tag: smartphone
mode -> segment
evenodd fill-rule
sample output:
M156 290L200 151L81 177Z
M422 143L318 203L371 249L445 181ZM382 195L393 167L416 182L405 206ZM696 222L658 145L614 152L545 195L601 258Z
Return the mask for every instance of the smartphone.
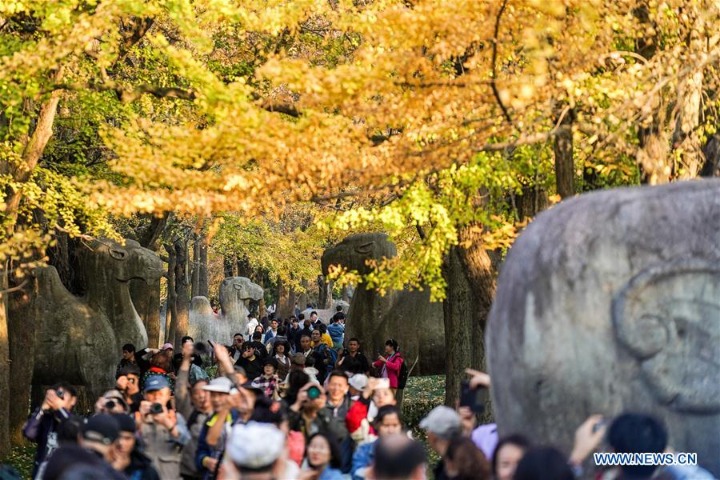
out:
M602 419L597 423L593 425L592 432L594 433L601 429L602 428L608 425L609 421L606 419Z
M482 386L475 389L471 389L468 381L461 381L460 406L468 407L475 413L483 413L488 396L488 389Z

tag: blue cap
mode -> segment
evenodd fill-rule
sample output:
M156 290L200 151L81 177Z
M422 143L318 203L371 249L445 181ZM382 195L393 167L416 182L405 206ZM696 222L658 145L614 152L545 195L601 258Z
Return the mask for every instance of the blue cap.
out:
M162 375L151 375L145 380L144 387L145 392L157 391L166 388L170 388L170 384L166 377Z

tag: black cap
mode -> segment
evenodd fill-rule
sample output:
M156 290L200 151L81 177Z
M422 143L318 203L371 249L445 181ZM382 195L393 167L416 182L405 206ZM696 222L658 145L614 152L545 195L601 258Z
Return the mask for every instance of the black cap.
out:
M94 441L109 445L115 441L119 436L120 426L118 422L113 416L106 414L99 414L90 418L85 424L82 429L83 438L90 441Z
M113 416L118 423L120 432L127 432L136 433L136 424L134 418L127 414L114 414Z

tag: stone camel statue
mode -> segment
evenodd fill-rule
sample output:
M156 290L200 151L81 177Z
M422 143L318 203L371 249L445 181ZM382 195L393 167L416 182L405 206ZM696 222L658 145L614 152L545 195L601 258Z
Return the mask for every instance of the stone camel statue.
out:
M227 277L222 282L219 293L221 309L220 313L216 315L212 310L209 300L205 297L194 297L191 302L188 334L198 341L212 340L222 343L231 343L234 333L244 333L247 325L248 305L251 300L258 301L263 298L263 288L244 277Z
M356 287L350 303L345 338L358 337L362 343L362 349L371 361L375 359L379 352L384 352L384 342L390 338L397 340L409 366L419 357L418 363L414 372L420 375L438 374L444 371L445 361L443 307L441 303L430 303L429 291L392 291L383 296L361 284ZM395 245L389 241L387 235L378 233L349 235L341 243L325 251L322 257L323 274L328 275L330 265L340 265L363 274L368 272L367 260L393 257L397 254Z
M70 293L62 283L55 267L36 268L35 274L36 288L31 311L34 318L29 319L35 326L35 358L26 360L33 362L32 375L33 386L52 385L61 379L78 386L85 386L90 398L100 395L104 390L113 385L115 366L119 358L120 349L115 332L109 319L102 310L97 310L87 301Z
M86 248L80 250L78 254L81 272L86 278L88 304L96 311L102 311L110 321L119 344L132 343L139 349L148 345L148 338L146 329L136 310L130 295L129 281L136 279L142 280L149 286L165 274L162 260L153 252L140 246L138 242L127 239L124 246L108 240L95 240Z
M550 441L569 452L576 427L590 414L598 413L610 418L622 412L645 412L665 421L673 450L698 453L698 463L720 477L720 258L720 180L709 180L598 192L569 199L539 215L516 240L502 268L485 338L492 381L493 408L501 435L522 432L539 444Z

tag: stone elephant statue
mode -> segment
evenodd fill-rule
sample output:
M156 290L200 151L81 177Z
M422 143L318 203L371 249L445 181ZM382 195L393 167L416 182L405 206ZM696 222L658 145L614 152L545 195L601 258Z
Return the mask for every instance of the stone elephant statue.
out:
M194 297L191 303L188 334L198 341L214 340L223 343L230 343L235 333L244 333L247 325L248 305L249 301L258 301L263 298L263 288L244 277L227 277L222 282L219 293L221 309L218 315L213 312L208 299L204 297Z
M430 303L429 291L392 291L383 296L372 290L366 288L363 283L356 287L350 303L345 338L358 337L362 343L362 348L368 357L374 360L380 352L384 352L384 342L391 337L398 341L402 352L409 364L419 359L414 373L425 375L443 373L445 365L445 350L443 308L442 303ZM367 260L377 260L394 257L397 253L395 246L384 233L350 235L336 246L326 250L322 257L323 274L327 276L331 265L340 265L363 274L368 272Z
M567 200L538 216L514 243L501 270L486 336L494 411L501 435L520 431L539 443L554 443L569 451L575 429L589 414L598 413L611 417L626 411L650 413L664 420L670 433L670 445L679 452L697 452L699 463L720 477L720 265L720 181L708 180L594 193Z

